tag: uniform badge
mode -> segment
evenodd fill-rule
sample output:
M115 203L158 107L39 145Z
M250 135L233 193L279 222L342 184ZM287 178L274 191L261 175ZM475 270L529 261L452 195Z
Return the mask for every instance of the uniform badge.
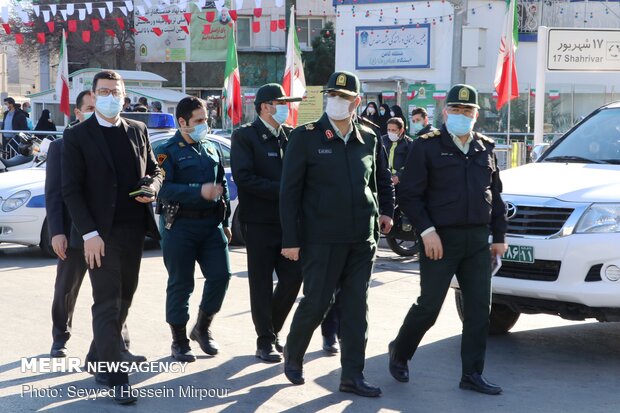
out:
M470 94L469 89L468 89L464 87L460 89L458 95L458 99L461 101L466 101L468 102L470 98Z
M346 86L346 83L347 79L345 74L341 74L337 77L336 81L336 85L339 86Z
M178 146L181 148L185 147L187 145L183 142L178 142Z
M165 154L158 154L157 159L157 161L159 165L162 165L165 160L167 159L167 155Z
M308 123L310 124L306 124L305 127L306 130L314 130L315 127L313 123Z
M334 138L334 135L332 131L328 129L328 130L325 131L325 134L328 140L330 140Z
M269 137L265 134L262 134L262 138L263 140L267 140L268 138Z
M213 147L209 146L208 146L207 148L207 152L212 155L216 152L214 150Z

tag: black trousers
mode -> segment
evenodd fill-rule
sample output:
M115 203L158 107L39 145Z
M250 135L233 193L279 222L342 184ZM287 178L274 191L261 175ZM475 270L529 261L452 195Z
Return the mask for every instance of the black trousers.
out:
M145 234L144 225L114 225L105 241L105 255L102 259L101 267L89 270L93 293L94 303L92 307L94 346L89 353L95 356L98 361L119 362L121 358L119 342L121 341L121 327L125 322L137 286ZM110 377L112 385L128 383L128 373L111 372Z
M456 275L464 300L464 316L461 345L462 374L470 374L475 372L483 374L486 346L489 324L489 316L491 300L491 258L488 240L490 230L485 226L469 227L438 228L437 232L442 242L444 253L441 260L430 260L424 253L420 253L420 278L421 294L406 316L395 340L395 355L401 359L411 359L426 332L434 325L448 291L452 277Z
M252 317L257 335L257 348L265 348L274 342L284 323L298 295L302 282L301 263L289 260L281 255L281 246L282 232L279 224L266 224L244 223L242 227L246 246L251 308ZM273 277L274 269L278 280L275 290L273 286Z
M339 338L340 334L340 319L341 315L340 294L339 288L336 292L334 302L329 310L325 316L324 320L321 324L321 332L323 337L335 337Z
M74 248L67 248L65 261L59 259L57 266L57 270L52 307L52 319L53 325L52 330L53 342L56 344L65 344L71 336L73 315L78 294L85 274L87 270L87 265L84 258L83 250ZM121 335L121 350L127 350L129 347L129 336L126 324L123 324ZM94 355L88 359L94 361Z

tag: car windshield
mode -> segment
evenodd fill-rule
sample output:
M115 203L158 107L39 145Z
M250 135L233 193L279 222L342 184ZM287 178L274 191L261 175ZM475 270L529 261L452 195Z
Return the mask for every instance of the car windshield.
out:
M607 108L600 111L582 123L574 130L563 138L558 144L545 153L544 162L603 163L620 164L620 108Z

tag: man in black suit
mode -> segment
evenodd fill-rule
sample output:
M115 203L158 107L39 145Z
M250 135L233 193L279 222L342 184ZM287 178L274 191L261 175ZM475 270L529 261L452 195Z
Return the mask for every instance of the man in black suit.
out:
M51 357L66 357L66 343L71 335L72 318L78 293L86 270L86 264L82 250L77 248L68 248L68 240L71 229L71 220L62 198L61 169L62 137L50 143L47 155L45 190L46 219L53 249L59 258L52 305L53 337L53 343L50 354ZM91 91L87 90L80 93L77 98L75 112L77 120L68 126L72 127L83 120L94 112L94 97Z
M159 234L154 218L152 203L162 183L161 173L151 148L145 123L120 118L125 89L121 75L112 71L101 71L94 76L92 89L95 95L95 116L65 131L62 167L63 196L73 222L71 241L72 246L78 246L83 243L84 253L89 270L94 300L92 309L93 321L94 349L98 361L111 362L122 362L119 346L122 325L126 318L138 281L138 277L145 234L159 240ZM137 400L131 393L127 371L107 371L110 385L114 387L114 399L121 404L131 403ZM151 183L144 183L134 198L130 196L141 179L149 176Z

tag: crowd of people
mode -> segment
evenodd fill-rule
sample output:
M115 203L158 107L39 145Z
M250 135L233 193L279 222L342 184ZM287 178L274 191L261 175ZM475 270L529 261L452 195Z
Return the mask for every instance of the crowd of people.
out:
M493 140L473 131L479 108L477 91L468 85L456 85L449 91L442 128L433 128L424 109L415 109L411 115L413 138L407 135L407 119L400 108L369 103L361 116L355 115L361 102L359 78L350 72L335 72L324 89L327 103L321 119L293 128L287 125L290 103L299 100L286 95L280 84L264 84L255 96L256 120L235 130L231 139L231 166L239 197L239 218L246 243L251 313L256 332L256 358L267 363L284 362L284 375L293 385L305 384L303 359L314 331L322 324L324 351L342 354L341 391L368 397L381 396L381 389L367 381L363 373L368 330L367 295L380 233L390 233L396 201L418 230L424 247L420 253L421 293L389 348L388 370L398 382L409 381L408 364L424 334L434 323L454 273L465 297L461 388L497 395L502 389L482 377L490 303L491 258L504 252L505 217ZM119 116L128 107L123 80L117 72L103 71L94 76L92 90L81 92L76 102L76 121L50 146L45 195L49 230L53 247L59 258L52 311L53 327L52 357L66 357L75 301L85 272L89 271L93 292L93 339L86 361L146 362L146 357L130 352L126 320L137 285L145 235L161 240L163 262L168 272L165 320L171 331L171 356L181 362L196 362L190 341L195 341L204 353L214 356L220 351L213 333L231 276L228 251L230 206L222 152L206 139L208 110L203 100L193 97L183 98L176 107L177 133L153 152L145 125ZM114 388L114 399L123 405L135 402L126 371L93 371L96 381ZM188 334L189 298L195 288L194 271L197 263L205 279L195 325ZM303 284L303 294L285 341L281 331ZM159 227L155 223L152 202L157 204Z

